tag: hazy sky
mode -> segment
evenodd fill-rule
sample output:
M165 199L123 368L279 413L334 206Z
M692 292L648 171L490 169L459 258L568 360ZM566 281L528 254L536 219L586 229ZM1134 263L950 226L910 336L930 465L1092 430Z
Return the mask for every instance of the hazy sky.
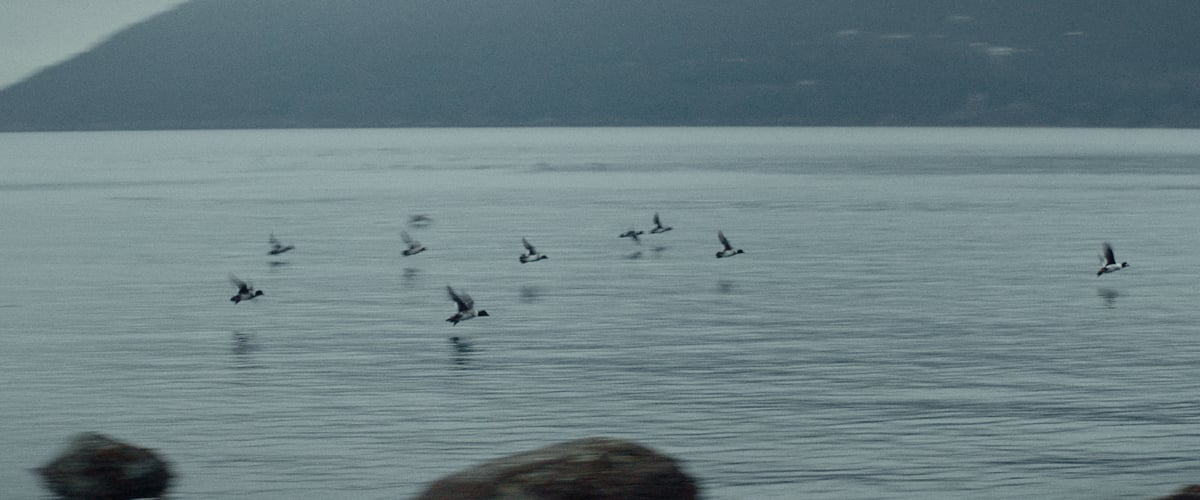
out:
M88 49L122 28L179 4L186 0L0 0L0 88L7 86L45 67Z

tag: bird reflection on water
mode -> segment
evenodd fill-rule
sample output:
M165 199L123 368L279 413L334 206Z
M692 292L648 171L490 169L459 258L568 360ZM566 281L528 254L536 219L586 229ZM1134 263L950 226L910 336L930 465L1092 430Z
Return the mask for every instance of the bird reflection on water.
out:
M1104 305L1107 308L1115 308L1116 300L1120 295L1119 290L1108 288L1100 288L1096 291L1098 296L1103 299Z
M453 352L452 362L456 365L460 366L465 366L474 352L475 350L474 346L470 343L457 336L449 338Z
M245 355L258 350L259 348L252 335L234 331L233 336L232 335L233 343L232 352L236 355Z
M232 335L232 344L231 351L234 356L234 362L233 367L237 369L250 369L259 367L252 354L260 350L260 346L252 334L248 334L238 331L234 331Z
M522 285L519 290L519 295L522 302L529 303L535 302L541 299L543 292L540 287L531 285Z

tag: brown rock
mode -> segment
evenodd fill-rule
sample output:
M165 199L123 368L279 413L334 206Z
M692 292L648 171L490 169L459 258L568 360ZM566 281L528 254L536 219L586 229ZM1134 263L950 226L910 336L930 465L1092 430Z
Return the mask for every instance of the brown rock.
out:
M151 450L126 444L97 433L82 433L73 438L65 451L49 463L37 470L51 491L63 498L85 500L122 500L142 498L161 498L168 486L171 476L167 463Z
M693 480L683 473L671 458L634 443L617 439L597 437L562 443L497 459L437 480L420 496L418 500L651 500L693 500L697 498L697 488Z
M1168 496L1162 497L1158 500L1200 500L1200 485L1190 485L1175 493Z

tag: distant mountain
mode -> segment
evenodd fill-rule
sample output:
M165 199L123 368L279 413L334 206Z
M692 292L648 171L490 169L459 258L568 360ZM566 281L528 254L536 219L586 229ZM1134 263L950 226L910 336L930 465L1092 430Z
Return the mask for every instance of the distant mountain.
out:
M0 130L158 129L187 128L604 125L1000 125L1172 127L1200 127L1200 1L1031 0L509 0L194 0L124 31L91 50L0 91Z

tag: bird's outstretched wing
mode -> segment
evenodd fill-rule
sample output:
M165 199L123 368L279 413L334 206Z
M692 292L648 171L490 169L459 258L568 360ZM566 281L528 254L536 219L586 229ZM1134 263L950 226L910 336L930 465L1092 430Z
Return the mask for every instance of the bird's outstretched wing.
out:
M250 284L237 278L237 277L230 272L229 278L231 282L234 286L238 288L239 293L249 293L252 287Z
M522 242L523 246L527 249L530 254L535 254L537 253L534 247L524 238L522 238Z
M473 305L473 301L470 296L465 293L458 294L448 284L447 290L450 297L456 304L459 312L463 312L471 309Z
M733 250L732 246L728 240L724 235L722 231L718 231L718 236L719 240L726 250Z
M1105 263L1105 265L1111 265L1116 264L1114 253L1112 248L1109 243L1105 242L1103 245L1103 252L1102 259Z

